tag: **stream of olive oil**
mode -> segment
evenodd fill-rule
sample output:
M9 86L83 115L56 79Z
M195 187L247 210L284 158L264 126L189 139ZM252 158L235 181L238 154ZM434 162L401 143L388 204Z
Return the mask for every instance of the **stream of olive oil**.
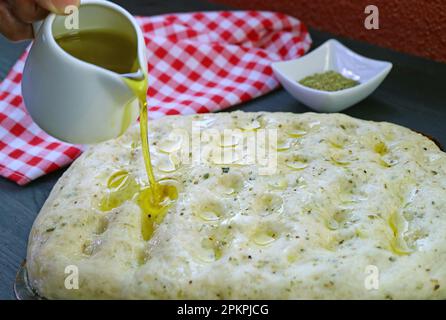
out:
M139 101L140 111L140 131L142 152L145 168L147 173L148 183L141 182L131 173L126 170L119 170L110 176L107 183L107 194L101 201L99 205L101 210L108 211L120 206L126 201L135 200L141 209L142 226L141 230L143 239L148 241L153 233L155 225L162 221L169 207L177 199L177 189L164 181L156 181L151 161L148 137L148 120L146 95L148 87L148 81L146 73L143 79L136 80L123 77L123 79ZM76 32L56 38L56 42L68 53L79 59L115 72L121 74L135 73L140 69L137 56L137 43L131 37L108 30L96 29Z
M128 86L133 91L139 102L140 110L140 133L143 159L149 183L149 186L140 188L139 194L137 194L137 201L142 211L142 234L144 239L148 241L153 233L155 224L159 224L163 219L170 205L177 197L177 191L174 186L167 184L162 184L156 181L152 166L148 136L148 116L146 95L148 87L147 74L143 80L137 80L125 79Z

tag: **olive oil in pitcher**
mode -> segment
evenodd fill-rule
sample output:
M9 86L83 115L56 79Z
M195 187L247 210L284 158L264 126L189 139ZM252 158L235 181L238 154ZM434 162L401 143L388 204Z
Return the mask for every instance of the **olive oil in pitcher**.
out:
M113 30L101 29L94 29L90 30L83 30L59 36L55 38L56 41L61 48L68 53L78 59L101 67L120 74L132 73L138 71L139 68L137 56L137 46L136 39L124 34L119 33Z
M148 138L148 121L146 95L148 87L147 74L140 79L122 78L135 95L139 102L140 110L140 132L143 158L148 180L147 186L138 182L132 174L124 170L116 172L110 176L107 185L107 194L101 201L99 206L101 210L107 211L119 206L124 202L130 200L136 200L141 209L142 215L142 237L146 240L150 239L154 229L154 225L161 222L169 207L177 197L177 189L172 185L160 183L156 180L151 162ZM74 57L84 61L123 75L137 72L141 69L138 62L136 41L130 37L111 30L97 29L99 30L85 30L61 36L55 39L59 46Z

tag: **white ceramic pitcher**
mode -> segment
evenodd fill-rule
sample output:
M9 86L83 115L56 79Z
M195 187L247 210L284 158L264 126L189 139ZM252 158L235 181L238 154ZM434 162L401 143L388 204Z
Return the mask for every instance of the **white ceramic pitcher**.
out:
M111 2L99 0L86 0L81 2L79 10L79 30L100 29L107 29L130 35L137 40L137 56L141 70L133 74L122 75L78 59L63 50L55 41L55 37L72 32L65 27L65 16L50 14L40 25L36 31L36 36L25 65L22 83L22 93L27 110L36 124L49 134L61 140L73 143L89 144L104 141L118 136L126 130L130 123L134 122L138 115L138 103L135 96L125 83L124 78L140 78L143 74L147 74L147 61L144 41L141 30L132 15L121 7Z

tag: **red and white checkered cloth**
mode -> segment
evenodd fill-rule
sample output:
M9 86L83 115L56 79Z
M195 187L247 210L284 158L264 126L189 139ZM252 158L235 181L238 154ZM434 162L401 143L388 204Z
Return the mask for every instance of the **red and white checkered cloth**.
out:
M149 65L149 114L152 119L166 115L202 113L220 110L264 94L278 87L270 66L271 62L295 58L303 55L311 46L311 39L305 27L299 20L280 13L257 11L221 12L172 14L150 17L137 17L146 41ZM27 53L26 51L0 85L0 175L23 185L45 174L71 163L82 151L82 146L72 145L59 141L43 132L30 118L22 101L20 85L24 63Z

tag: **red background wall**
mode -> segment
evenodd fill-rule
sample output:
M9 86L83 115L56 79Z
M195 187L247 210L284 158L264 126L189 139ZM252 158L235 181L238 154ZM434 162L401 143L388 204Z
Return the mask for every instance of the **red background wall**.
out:
M335 34L364 41L385 47L439 61L446 62L446 0L212 0L212 1L229 5L237 8L280 11L299 18L308 26ZM367 30L364 26L364 21L367 16L364 12L365 6L373 4L379 8L380 30Z

